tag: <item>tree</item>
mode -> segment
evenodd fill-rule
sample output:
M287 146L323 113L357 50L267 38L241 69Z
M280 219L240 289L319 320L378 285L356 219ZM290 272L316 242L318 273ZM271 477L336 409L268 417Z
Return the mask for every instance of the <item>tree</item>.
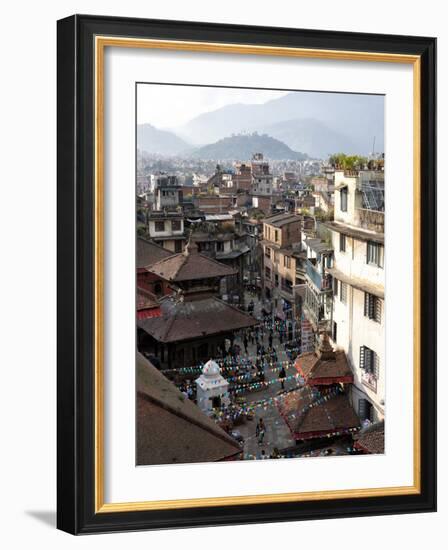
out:
M330 165L336 168L347 170L358 170L363 168L367 163L367 158L362 156L357 155L353 155L349 156L344 153L337 153L330 156L329 161Z

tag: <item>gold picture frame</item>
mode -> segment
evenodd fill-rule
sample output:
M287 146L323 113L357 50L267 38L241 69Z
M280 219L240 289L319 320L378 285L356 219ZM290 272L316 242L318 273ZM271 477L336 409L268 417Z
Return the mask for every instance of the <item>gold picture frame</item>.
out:
M304 503L351 499L366 501L383 497L415 497L415 502L420 502L423 494L427 492L427 473L422 474L422 459L426 473L428 457L422 457L422 326L426 321L422 317L422 214L422 191L422 162L426 168L431 159L422 157L422 117L427 131L428 122L427 93L434 93L422 79L422 63L426 75L428 71L427 53L419 52L420 43L413 48L407 47L408 53L403 53L403 47L392 51L374 51L374 46L356 50L347 36L340 36L341 49L335 49L334 43L337 37L330 41L331 47L255 44L248 33L246 40L236 43L198 39L175 38L160 38L154 28L159 26L152 22L142 22L142 28L146 29L147 36L131 36L125 21L75 16L60 22L60 30L69 26L81 45L91 44L91 50L82 54L89 57L89 68L93 69L92 88L93 110L92 130L94 139L93 164L93 217L91 221L93 232L92 252L93 284L93 364L92 393L94 397L92 433L93 468L89 486L93 489L92 507L83 526L64 519L59 522L60 527L72 532L107 530L111 518L121 514L121 519L111 524L130 526L123 518L126 513L145 513L182 510L206 509L228 507L251 507L255 510L260 505ZM413 386L413 418L414 424L413 443L414 477L412 486L255 495L192 499L114 503L106 503L104 497L104 280L104 60L106 47L168 50L211 53L294 57L318 59L411 64L413 72L413 170L414 234L413 295L414 299ZM396 43L391 37L385 37L382 50L392 49ZM274 44L277 33L273 29L264 29ZM325 42L325 36L316 31L316 43ZM434 48L433 38L425 41L426 50ZM300 41L300 31L290 30L291 36ZM229 33L231 29L222 25L222 34ZM425 112L422 108L422 91L425 95ZM147 516L147 527L152 527L151 518ZM375 34L372 42L381 40ZM190 34L197 34L195 26ZM109 31L116 24L115 32ZM343 49L344 39L347 47Z

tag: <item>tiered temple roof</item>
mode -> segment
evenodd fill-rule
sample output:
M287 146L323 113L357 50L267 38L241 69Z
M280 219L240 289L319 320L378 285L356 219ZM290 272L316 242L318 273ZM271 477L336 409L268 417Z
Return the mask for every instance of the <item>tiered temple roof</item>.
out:
M311 386L328 385L339 383L353 383L353 374L349 365L344 351L334 351L328 340L328 337L325 332L317 351L305 353L297 357L295 364L295 368L304 379L306 383Z
M212 335L223 334L254 326L257 322L252 316L223 301L216 296L211 280L235 274L235 270L221 263L199 253L196 244L190 241L183 253L173 255L156 263L150 267L148 271L178 286L178 292L174 295L161 300L161 317L142 320L138 322L138 326L160 343L169 343L207 337Z
M251 316L213 296L191 301L184 301L175 297L166 298L161 303L161 317L146 319L138 321L138 326L158 341L164 343L182 341L235 331L255 325L257 321Z
M306 386L285 395L278 403L279 410L286 422L294 438L301 440L347 433L358 430L360 424L359 419L352 407L346 394L335 390L324 394L312 386Z
M148 268L148 271L170 282L178 282L191 281L201 279L220 278L236 274L237 271L198 252L197 245L191 240L186 247L184 253L174 254L167 258L162 259Z
M300 355L296 361L295 366L299 373L305 379L305 385L299 389L286 394L276 403L294 438L301 440L356 432L360 426L360 422L343 388L343 384L353 384L353 376L344 351L334 351L329 342L328 335L323 333L317 351Z

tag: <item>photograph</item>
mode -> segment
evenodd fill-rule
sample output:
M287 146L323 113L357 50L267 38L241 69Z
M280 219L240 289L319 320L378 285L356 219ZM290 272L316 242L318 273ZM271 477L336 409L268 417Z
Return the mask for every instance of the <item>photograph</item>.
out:
M385 454L386 383L385 306L385 116L385 95L377 94L250 88L156 82L136 82L135 133L136 345L136 466L141 466L249 460L336 458L341 456Z

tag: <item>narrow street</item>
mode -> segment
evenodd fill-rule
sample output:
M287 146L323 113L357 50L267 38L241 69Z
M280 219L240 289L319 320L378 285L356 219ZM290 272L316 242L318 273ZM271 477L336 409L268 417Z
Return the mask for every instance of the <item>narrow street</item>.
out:
M276 448L280 449L290 447L295 444L288 427L279 412L275 403L269 401L269 399L275 397L284 391L291 390L297 387L297 379L292 377L297 374L292 362L284 363L286 374L286 379L284 383L284 390L282 390L278 369L274 370L268 366L264 366L265 382L276 380L262 390L245 393L245 399L247 404L266 400L266 404L255 407L255 415L253 421L247 421L242 425L236 428L244 438L244 459L262 458L262 450L268 458ZM274 329L273 338L273 346L278 356L278 364L289 360L284 344L280 344L279 336ZM262 303L254 296L247 294L245 297L248 304L252 299L254 303L254 317L262 319ZM265 433L262 443L258 442L256 435L256 426L261 417L265 425ZM260 341L263 346L268 347L269 330L264 330ZM249 342L247 356L256 357L256 345ZM241 348L242 357L246 356L242 340L237 338L236 342Z

